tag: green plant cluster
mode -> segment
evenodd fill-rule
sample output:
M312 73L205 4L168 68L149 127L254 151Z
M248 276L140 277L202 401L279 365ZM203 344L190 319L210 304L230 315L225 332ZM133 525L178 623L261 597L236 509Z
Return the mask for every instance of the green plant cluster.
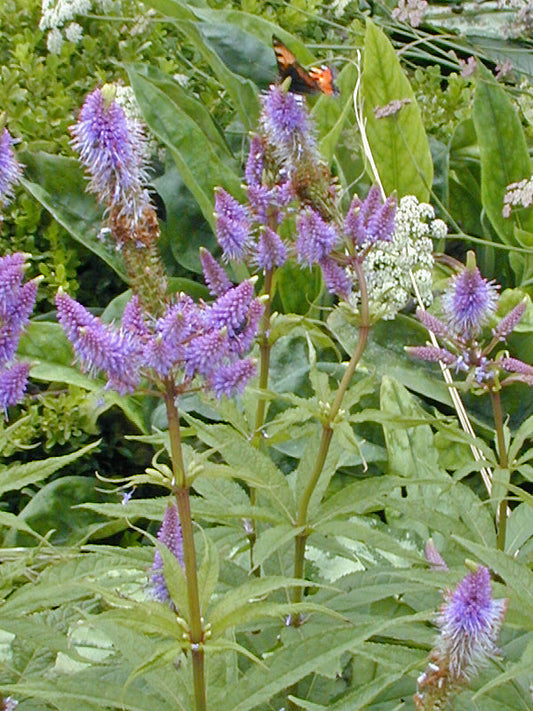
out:
M414 710L413 697L436 641L435 614L448 591L478 562L493 571L493 597L510 599L498 657L490 659L477 678L457 690L456 711L533 711L531 661L533 650L533 518L531 514L533 414L530 387L519 383L498 393L499 411L478 395L463 394L474 432L463 432L437 364L412 362L403 346L426 343L428 333L414 317L414 305L391 320L370 323L369 314L335 306L315 271L283 266L269 287L263 274L256 283L272 297L273 311L255 355L266 366L259 382L236 400L217 400L197 391L162 401L148 385L123 398L105 388L105 379L82 373L47 303L59 286L72 290L106 322L120 319L131 286L120 255L101 239L102 213L86 191L81 169L70 156L67 129L85 94L99 83L120 78L132 85L145 122L166 152L154 182L161 204L161 252L174 278L170 289L209 299L198 283L200 245L216 255L214 192L220 185L241 201L244 143L257 126L260 93L273 69L272 32L284 38L306 67L316 59L290 31L317 42L335 37L346 61L336 80L341 96L309 98L321 156L333 173L338 194L363 196L378 175L385 192L433 203L449 226L453 247L439 257L433 281L437 297L463 249L475 249L483 275L502 284L499 318L525 298L529 307L507 346L514 356L530 363L533 350L533 213L527 208L501 214L507 184L531 176L532 139L528 97L495 78L482 61L495 40L465 46L479 52L477 73L468 81L438 64L413 70L412 49L407 73L394 48L413 39L411 29L392 21L384 5L350 9L350 26L321 13L315 0L287 4L149 0L155 12L144 34L131 34L139 7L124 4L121 20L87 17L81 51L66 44L58 58L46 55L34 3L8 0L0 11L0 54L11 90L0 84L0 99L14 134L25 140L25 187L2 225L2 252L25 249L44 278L39 317L31 322L18 354L32 362L33 391L0 432L0 452L12 460L0 466L3 573L0 594L0 692L27 711L135 711ZM178 501L188 556L184 569L168 549L154 540L169 499ZM152 597L150 577L157 546L172 604L162 604ZM425 551L430 538L447 563L447 570L429 567ZM442 47L444 33L422 26L424 46ZM247 265L225 264L234 283L248 277ZM398 111L380 118L375 111L400 100ZM493 473L490 492L483 480L484 468ZM29 11L18 27L15 10ZM92 441L100 430L108 444Z

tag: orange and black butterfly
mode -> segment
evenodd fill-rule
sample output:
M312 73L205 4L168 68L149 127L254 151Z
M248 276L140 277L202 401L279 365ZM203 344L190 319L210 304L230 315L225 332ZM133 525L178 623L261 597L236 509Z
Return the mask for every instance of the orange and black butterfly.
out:
M281 81L290 76L291 81L289 91L296 93L308 94L321 93L334 96L338 94L338 90L334 84L333 79L333 73L331 68L327 66L313 67L307 70L302 67L292 52L273 34L272 41Z

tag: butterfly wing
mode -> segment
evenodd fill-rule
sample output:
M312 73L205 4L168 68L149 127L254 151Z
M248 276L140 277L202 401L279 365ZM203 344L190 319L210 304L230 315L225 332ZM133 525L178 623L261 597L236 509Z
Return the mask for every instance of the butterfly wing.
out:
M298 63L294 54L274 35L272 41L281 81L290 76L291 82L289 89L291 92L298 93L313 94L323 90L314 77ZM311 71L321 71L317 69Z

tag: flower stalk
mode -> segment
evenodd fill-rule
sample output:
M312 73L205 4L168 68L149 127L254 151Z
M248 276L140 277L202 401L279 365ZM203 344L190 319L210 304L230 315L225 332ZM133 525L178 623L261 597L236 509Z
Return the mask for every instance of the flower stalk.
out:
M189 638L192 660L194 694L195 698L195 711L206 711L205 664L203 645L204 635L199 595L196 552L190 503L190 488L187 482L181 444L181 436L178 410L176 403L173 383L169 381L164 395L164 399L167 413L172 462L173 480L173 491L178 509L183 541L183 554L189 611Z

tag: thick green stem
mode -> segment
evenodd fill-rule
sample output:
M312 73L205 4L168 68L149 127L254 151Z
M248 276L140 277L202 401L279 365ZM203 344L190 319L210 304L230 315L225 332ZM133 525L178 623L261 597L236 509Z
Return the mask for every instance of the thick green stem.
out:
M500 395L499 391L490 391L496 433L499 462L500 467L503 471L508 468L508 456L504 434L503 416L502 412ZM507 490L503 491L498 505L497 518L497 548L502 551L505 549L508 501L507 500Z
M295 539L294 578L302 578L304 573L306 541L309 534L307 529L309 504L324 467L331 441L333 432L332 425L340 409L345 394L366 346L370 325L366 282L361 264L357 261L354 266L359 282L361 297L361 320L357 345L342 378L327 417L323 422L321 440L315 466L300 500L295 526L302 529ZM300 586L294 589L292 598L294 602L301 602L303 590ZM293 623L296 627L300 622L295 619Z
M195 703L195 711L207 711L206 701L202 619L200 606L193 524L190 506L190 490L187 484L182 453L179 417L173 385L169 382L164 396L167 412L174 482L174 493L178 509L183 541L183 551L189 610L189 634L191 649Z

